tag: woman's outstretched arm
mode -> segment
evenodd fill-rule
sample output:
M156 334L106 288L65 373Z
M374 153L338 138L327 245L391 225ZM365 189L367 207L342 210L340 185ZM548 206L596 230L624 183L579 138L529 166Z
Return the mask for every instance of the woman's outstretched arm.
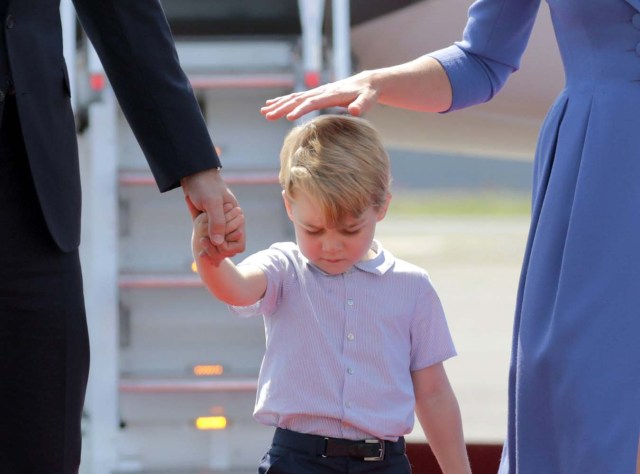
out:
M409 62L394 66L362 72L353 76L306 91L294 93L267 101L261 112L268 120L276 120L285 116L288 120L294 120L311 111L333 107L345 107L351 115L360 116L371 108L375 103L379 103L401 108L427 112L441 112L449 109L452 101L451 85L444 69L436 59L425 55Z

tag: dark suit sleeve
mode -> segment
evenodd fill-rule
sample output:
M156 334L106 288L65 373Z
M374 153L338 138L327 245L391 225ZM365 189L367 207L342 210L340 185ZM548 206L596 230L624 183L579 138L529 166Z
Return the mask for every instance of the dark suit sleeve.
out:
M215 150L191 87L179 64L172 36L159 0L73 0L81 22L100 58L123 111L146 157L160 190L164 191L177 187L181 178L200 171L220 166L220 162Z

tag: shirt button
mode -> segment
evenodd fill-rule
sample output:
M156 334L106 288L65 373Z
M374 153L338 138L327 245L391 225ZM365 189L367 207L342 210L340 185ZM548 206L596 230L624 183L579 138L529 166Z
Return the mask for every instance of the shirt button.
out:
M349 341L353 341L355 339L355 335L353 333L349 333L347 336L347 338Z
M354 302L353 299L348 299L347 301L347 305L352 306L353 306Z
M6 17L5 24L6 28L9 29L13 29L15 25L15 23L13 15L9 15Z
M346 408L351 408L351 404L350 402L346 402L345 404Z
M636 29L640 29L640 13L637 13L633 15L632 20L632 24Z
M354 369L352 368L348 368L347 371L348 374L352 375L354 373Z

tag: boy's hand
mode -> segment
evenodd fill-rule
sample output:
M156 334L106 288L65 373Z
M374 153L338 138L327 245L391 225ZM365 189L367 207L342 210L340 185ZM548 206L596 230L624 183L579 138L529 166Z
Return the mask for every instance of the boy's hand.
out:
M216 245L212 243L209 237L209 218L206 212L201 213L196 216L193 223L192 246L193 254L195 259L203 259L217 266L224 258L233 256L243 251L245 247L244 216L241 208L230 203L224 204L224 212L226 228L225 239L222 244Z

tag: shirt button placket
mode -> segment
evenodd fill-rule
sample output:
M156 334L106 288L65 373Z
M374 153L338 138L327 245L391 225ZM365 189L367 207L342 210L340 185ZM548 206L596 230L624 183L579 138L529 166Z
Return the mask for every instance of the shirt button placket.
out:
M346 298L346 308L350 313L354 306L354 302L353 298ZM349 332L347 335L347 340L352 342L355 338L353 333ZM353 375L354 371L353 367L348 367L345 372L349 375ZM345 401L345 409L351 409L352 405L351 401ZM346 384L345 388L350 385L352 384Z

